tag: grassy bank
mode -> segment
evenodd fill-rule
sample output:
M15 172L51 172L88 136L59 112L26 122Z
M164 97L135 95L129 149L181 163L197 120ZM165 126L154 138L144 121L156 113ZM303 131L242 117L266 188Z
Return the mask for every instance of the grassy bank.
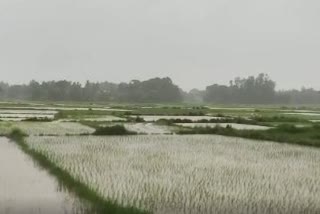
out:
M176 133L181 134L214 134L226 136L231 136L259 140L275 141L275 142L295 144L301 145L308 146L320 147L320 125L315 125L307 127L303 127L299 128L293 125L281 125L277 127L267 130L238 130L231 127L233 126L229 126L225 128L219 126L213 127L203 127L187 128L183 128Z
M37 151L30 148L24 139L27 136L22 131L18 129L14 129L8 136L11 140L15 141L24 152L33 158L39 165L45 169L52 175L57 178L60 184L73 193L78 197L85 202L90 204L90 208L84 213L93 214L91 213L102 214L108 213L113 214L143 214L148 212L139 210L133 207L123 207L111 201L106 199L98 194L97 192L70 175L68 172L58 167L55 163L50 161L45 155Z

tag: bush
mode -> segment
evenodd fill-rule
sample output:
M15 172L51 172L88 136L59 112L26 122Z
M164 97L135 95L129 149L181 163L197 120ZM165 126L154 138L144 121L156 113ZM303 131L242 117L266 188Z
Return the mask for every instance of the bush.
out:
M30 122L51 122L54 120L47 118L38 118L34 117L32 118L28 118L23 120L23 121Z
M137 116L134 121L135 122L140 123L141 122L145 122L144 118Z
M8 137L13 140L19 141L23 139L23 138L27 136L27 134L26 134L21 130L17 128L14 128L10 133Z
M99 127L95 129L97 130L92 134L95 135L134 135L138 133L130 131L129 131L122 125L116 125L114 126Z
M165 125L170 126L174 124L175 123L171 120L164 119L160 119L156 121L155 124L160 125Z

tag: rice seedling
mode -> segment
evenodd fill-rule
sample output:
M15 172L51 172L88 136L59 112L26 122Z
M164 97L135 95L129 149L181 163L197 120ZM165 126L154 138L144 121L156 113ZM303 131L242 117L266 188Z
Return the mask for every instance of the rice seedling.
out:
M31 118L43 118L54 119L54 115L52 114L0 114L0 118L20 118L24 119Z
M5 121L19 121L31 119L54 119L54 115L58 113L57 111L45 110L39 110L13 109L0 109L0 120Z
M41 115L45 114L43 115L53 115L59 112L51 110L29 110L31 109L26 110L22 109L23 110L17 109L0 109L0 113L1 115L4 114L20 114L24 115L26 114Z
M58 137L27 137L27 144L34 150L44 155L59 167L96 191L105 198L125 206L132 206L155 213L247 213L320 213L320 150L312 148L267 142L262 142L237 138L207 135L190 135L186 136L164 135L143 135L141 136L109 137L86 136Z
M92 128L83 125L78 123L68 122L58 122L54 121L56 122L1 122L0 125L0 134L6 135L7 134L15 127L20 129L24 132L29 135L33 135L37 136L44 135L71 135L90 134L96 131Z

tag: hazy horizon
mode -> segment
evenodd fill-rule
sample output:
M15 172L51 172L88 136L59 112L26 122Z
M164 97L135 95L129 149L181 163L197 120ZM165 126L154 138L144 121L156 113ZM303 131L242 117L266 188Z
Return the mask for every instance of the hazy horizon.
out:
M226 84L237 76L242 77L266 73L277 82L277 89L299 89L303 86L320 89L318 81L320 77L320 24L320 1L278 0L263 1L249 0L241 1L201 0L197 1L185 0L175 0L149 1L145 0L131 1L127 0L113 1L94 0L90 1L80 0L58 0L54 1L42 0L2 0L0 4L0 81L12 83L27 83L33 79L38 81L57 80L63 79L82 82L87 80L94 81L125 82L135 79L144 80L155 77L169 77L184 90L195 88L202 89L214 83Z

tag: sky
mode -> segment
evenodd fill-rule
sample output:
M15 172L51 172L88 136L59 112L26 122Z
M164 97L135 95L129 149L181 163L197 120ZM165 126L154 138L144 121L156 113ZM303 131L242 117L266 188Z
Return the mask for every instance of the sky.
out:
M202 89L214 83L227 84L233 78L266 73L277 82L277 89L301 88L303 86L320 89L320 0L143 0L0 0L0 81L12 83L27 83L32 79L40 81L64 79L83 82L87 80L96 81L125 82L134 79L144 80L154 77L171 77L173 81L185 90L196 88Z

